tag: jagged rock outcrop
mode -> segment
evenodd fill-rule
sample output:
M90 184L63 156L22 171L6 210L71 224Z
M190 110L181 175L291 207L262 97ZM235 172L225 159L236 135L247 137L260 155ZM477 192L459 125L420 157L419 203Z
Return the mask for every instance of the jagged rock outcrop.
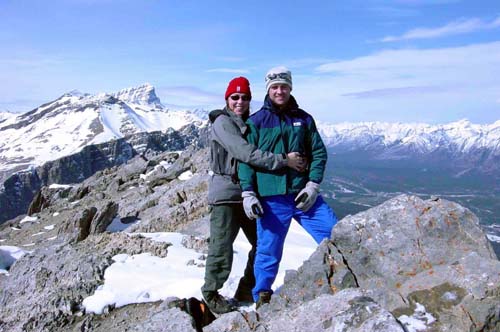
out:
M137 155L142 155L149 159L155 155L164 151L179 151L184 150L189 146L200 148L207 146L208 132L206 127L198 127L194 125L189 125L178 131L170 130L163 132L142 133L100 144L86 146L78 153L48 162L43 165L24 172L18 172L6 179L0 191L0 223L27 212L30 203L40 189L53 183L62 184L72 184L81 182L101 170L123 164Z
M331 241L325 241L304 265L296 272L289 273L278 296L274 297L266 310L271 311L280 308L295 308L305 301L309 301L321 294L333 294L342 289L356 287L368 291L369 297L398 318L415 315L421 305L435 320L427 325L433 331L497 331L500 327L500 264L480 227L477 219L470 211L455 203L439 199L422 200L414 196L401 195L367 211L343 218L333 230Z
M83 320L69 326L65 327L65 331L72 332L80 332L84 331L101 332L125 331L136 332L152 331L173 332L196 332L193 323L192 317L178 308L169 308L170 300L161 302L132 305L116 309L103 316L93 315L86 316Z
M86 241L72 245L62 242L27 254L17 261L10 269L11 278L0 278L0 331L61 331L62 327L71 323L81 316L81 303L84 298L91 295L102 282L105 269L113 263L112 257L119 253L136 254L144 252L149 252L161 257L166 257L168 250L168 244L154 241L138 236L129 236L125 234L106 234L89 237Z
M78 185L50 188L44 187L32 204L40 211L34 214L32 221L25 222L19 217L0 225L0 238L8 240L11 245L21 246L30 244L32 250L45 246L48 239L55 237L65 239L70 242L82 241L90 235L101 233L115 218L129 225L129 232L180 231L187 234L208 235L208 209L206 195L208 184L208 149L189 148L184 153L172 152L163 152L148 158L142 155L137 155L125 164L99 171ZM185 180L177 179L181 174L192 175ZM36 203L44 200L43 207Z
M27 211L27 215L32 215L39 212L53 204L56 200L67 197L70 187L63 187L51 188L46 186L41 188L37 193L31 202Z
M411 318L419 320L430 331L497 331L500 326L500 264L479 225L477 218L467 209L455 203L440 199L423 200L415 196L401 195L367 211L343 218L334 228L331 239L325 239L299 270L287 272L284 284L268 304L255 311L226 313L204 328L204 331L368 331L405 331L404 325ZM187 247L206 251L207 221L208 150L189 149L183 153L167 152L149 156L136 156L123 165L99 171L78 185L41 191L44 203L29 221L18 218L0 226L0 237L15 246L32 242L31 253L22 257L10 268L8 277L0 275L0 331L150 331L194 331L191 317L168 304L170 300L155 303L130 305L120 308L108 308L103 315L83 314L80 308L83 298L91 295L102 282L103 273L114 254L151 252L157 256L168 255L168 246L120 233L108 234L105 229L111 219L130 223L126 232L173 231L205 235L202 239L186 236L182 243ZM44 233L33 238L35 232Z
M112 201L109 201L98 208L94 206L87 208L76 214L74 218L58 229L58 234L72 242L78 242L85 239L92 234L99 234L105 232L107 228L112 222L118 210L118 204Z
M204 332L226 332L237 331L244 332L263 331L267 332L296 331L329 331L334 332L338 331L361 332L406 332L392 314L383 308L359 289L346 289L334 295L324 294L292 309L280 309L270 310L268 305L266 310L260 310L258 315L235 313L225 315L206 327Z

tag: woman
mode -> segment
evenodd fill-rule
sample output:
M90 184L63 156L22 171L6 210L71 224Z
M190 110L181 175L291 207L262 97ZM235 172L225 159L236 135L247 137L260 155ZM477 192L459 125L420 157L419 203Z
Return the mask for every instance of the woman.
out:
M208 201L211 207L210 226L210 240L205 272L205 283L201 289L204 300L211 311L217 314L225 313L236 309L233 304L218 293L231 272L233 256L233 243L241 227L252 246L248 259L244 274L240 281L234 297L237 301L248 302L253 302L251 291L255 283L253 271L254 258L256 247L256 222L247 218L242 205L241 189L237 177L238 162L243 162L262 169L273 170L288 166L299 171L304 171L306 163L299 153L294 152L287 154L274 154L258 150L255 146L248 143L243 137L246 130L245 120L248 119L251 94L249 81L243 77L237 77L229 82L225 95L226 105L225 109L212 111L209 116L212 125L210 141L211 153L211 169L213 173L209 185Z

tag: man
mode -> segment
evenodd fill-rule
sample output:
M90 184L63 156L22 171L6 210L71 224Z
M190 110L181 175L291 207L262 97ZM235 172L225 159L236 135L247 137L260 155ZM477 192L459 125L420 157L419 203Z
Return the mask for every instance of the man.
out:
M294 152L287 154L275 154L258 150L256 146L249 144L243 137L246 127L244 120L248 118L251 98L250 82L244 77L237 77L230 81L225 93L225 101L226 105L223 109L212 111L209 116L212 123L210 142L210 165L212 173L209 184L208 202L211 206L210 225L210 239L205 271L205 282L202 288L203 299L211 311L216 314L226 313L235 309L234 303L221 296L218 291L226 281L231 272L233 257L233 243L241 227L253 249L249 252L247 265L234 296L237 301L244 302L253 302L253 297L251 291L255 284L253 269L256 240L256 229L255 222L247 219L242 204L241 191L237 177L237 164L242 161L263 169L272 170L289 167L298 172L305 170L305 162L298 152Z
M322 181L327 159L327 152L311 115L299 108L295 99L291 96L292 84L291 72L283 66L270 69L265 78L267 94L262 108L248 118L247 124L249 129L246 138L248 142L255 145L261 150L279 154L294 150L302 153L308 161L308 170L303 174L287 168L271 171L253 168L247 164L240 164L239 175L245 212L249 218L257 218L257 249L254 268L256 284L252 291L253 297L258 307L269 302L272 294L271 286L276 277L282 256L284 241L293 217L319 244L325 238L330 238L331 231L337 220L336 216L319 194L319 185ZM259 209L264 212L259 219Z

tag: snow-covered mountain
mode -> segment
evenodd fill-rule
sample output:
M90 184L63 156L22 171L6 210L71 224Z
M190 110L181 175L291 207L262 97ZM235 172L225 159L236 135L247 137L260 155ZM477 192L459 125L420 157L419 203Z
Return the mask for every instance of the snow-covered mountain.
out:
M14 113L8 112L4 112L0 111L0 125L7 120L16 116Z
M125 89L116 93L92 95L76 91L72 91L51 102L45 104L29 112L16 116L9 113L0 113L0 173L4 173L23 169L78 152L87 145L105 142L128 135L141 132L162 131L172 128L177 130L187 124L206 125L206 112L173 111L164 107L155 93L154 87L148 83L138 87Z
M432 125L420 123L407 124L401 123L388 123L374 122L360 123L318 124L319 130L327 146L338 152L362 152L374 159L383 160L415 160L421 162L434 164L451 165L459 171L465 171L473 169L488 173L497 173L500 169L500 120L490 124L481 125L470 123L467 119L441 125Z
M365 149L376 146L387 148L398 146L405 146L423 154L445 148L458 153L467 153L482 148L490 149L494 151L500 152L500 120L488 125L473 124L466 120L441 125L432 125L421 123L408 124L402 123L392 123L372 122L331 124L319 123L318 128L326 144L331 147L338 146L348 147L352 150Z
M169 128L178 129L187 124L207 125L207 111L198 109L181 111L167 109L156 95L154 88L149 83L138 87L125 89L115 93L93 95L72 91L29 112L17 116L10 113L0 113L0 175L10 173L78 152L87 145L105 142L140 132L163 131ZM466 120L442 125L367 122L363 123L342 123L336 124L318 123L319 130L327 146L338 152L353 151L363 151L373 154L376 158L393 160L424 156L442 160L443 157L460 160L463 168L488 165L484 169L499 169L495 166L500 158L500 120L488 125L473 124Z

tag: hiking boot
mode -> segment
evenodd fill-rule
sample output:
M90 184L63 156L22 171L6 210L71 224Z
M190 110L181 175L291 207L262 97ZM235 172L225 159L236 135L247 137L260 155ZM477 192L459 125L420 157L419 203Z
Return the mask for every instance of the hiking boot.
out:
M235 300L241 304L246 305L250 305L254 303L253 295L252 295L251 291L247 291L239 290L235 293L234 298Z
M211 293L203 295L204 301L208 307L213 313L218 314L222 314L237 310L236 306L217 292L213 292Z
M256 304L256 309L257 309L263 305L269 303L271 298L272 293L269 291L262 291L260 292L259 293L259 298Z
M239 302L241 303L250 305L254 303L254 301L252 293L252 289L246 286L240 282L240 283L234 295L234 299Z

